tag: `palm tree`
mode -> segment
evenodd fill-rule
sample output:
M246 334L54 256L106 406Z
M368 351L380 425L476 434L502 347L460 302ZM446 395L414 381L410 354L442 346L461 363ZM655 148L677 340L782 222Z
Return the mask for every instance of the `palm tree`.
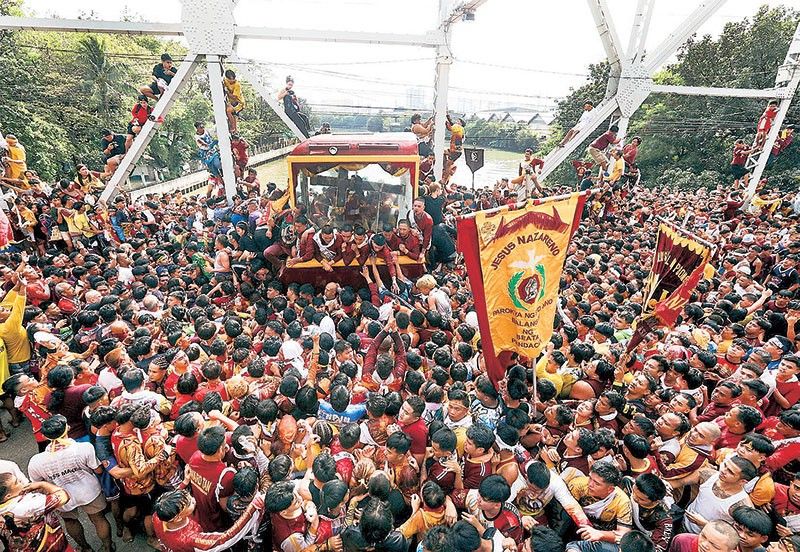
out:
M114 126L117 121L120 109L123 105L123 99L132 95L134 91L129 82L129 72L124 65L114 60L107 54L105 41L93 35L89 35L79 41L79 45L83 54L78 61L82 78L81 87L90 99L89 109L96 114L105 126Z

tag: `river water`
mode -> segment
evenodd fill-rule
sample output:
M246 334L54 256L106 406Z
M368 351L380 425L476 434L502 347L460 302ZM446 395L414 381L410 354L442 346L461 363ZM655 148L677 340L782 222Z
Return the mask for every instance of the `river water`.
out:
M484 187L491 187L502 177L512 178L517 176L519 162L523 157L522 153L517 153L491 149L485 149L485 166L475 173L475 184L477 188ZM264 185L269 182L274 182L281 188L285 187L288 179L288 170L285 158L280 158L257 167L259 181ZM465 156L462 155L456 163L458 168L453 178L456 184L471 187L472 175L465 162Z

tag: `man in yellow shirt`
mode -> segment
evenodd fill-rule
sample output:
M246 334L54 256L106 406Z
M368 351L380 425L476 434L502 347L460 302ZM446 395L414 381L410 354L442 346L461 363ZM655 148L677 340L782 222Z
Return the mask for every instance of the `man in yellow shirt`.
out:
M16 280L16 284L0 304L0 338L5 342L10 374L28 372L31 355L30 344L27 333L22 325L26 302L26 281L19 277L18 273L13 276ZM24 256L20 268L24 267L28 258Z
M609 183L614 184L622 177L625 167L625 162L622 156L622 151L619 149L614 149L611 153L612 160L611 161L611 170L607 180Z
M96 237L99 232L91 223L89 220L87 212L91 207L91 206L82 202L76 202L74 206L75 208L75 214L73 221L74 226L81 232L83 237L90 242Z
M621 474L616 466L609 462L598 461L592 466L589 476L576 477L568 482L568 488L583 509L591 524L578 529L578 536L585 541L614 543L632 528L632 514L630 497L620 488ZM567 544L567 550L583 550L577 541Z
M420 540L429 529L435 526L444 524L446 495L440 486L435 481L428 481L422 486L421 495L414 494L411 498L412 514L407 521L400 526L399 530L406 538L410 539L419 534Z
M0 388L6 380L10 377L6 347L2 339L0 339ZM8 436L0 423L0 443L7 441ZM11 398L8 398L7 400L13 407L13 402ZM9 409L12 413L16 411ZM4 405L8 410L7 404Z
M234 71L229 69L225 71L223 82L223 87L225 92L226 102L226 110L230 132L234 134L237 133L237 117L245 106L245 102L242 90L241 84L237 79Z
M7 168L6 177L13 179L24 179L24 173L27 169L26 158L26 152L24 146L20 144L16 136L9 134L6 137L8 155L4 159Z

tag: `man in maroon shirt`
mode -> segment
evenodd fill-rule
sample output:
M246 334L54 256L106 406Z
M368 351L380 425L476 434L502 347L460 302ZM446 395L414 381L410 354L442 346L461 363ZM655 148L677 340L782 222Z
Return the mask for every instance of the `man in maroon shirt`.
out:
M398 223L397 227L394 231L394 245L393 249L397 254L394 256L404 255L414 260L418 260L422 252L422 244L418 236L412 231L409 223L406 219L402 219Z
M743 139L737 139L734 145L731 164L731 173L734 178L734 186L738 186L740 180L747 173L747 169L745 167L746 161L752 150L745 143Z
M762 414L756 409L750 406L744 405L736 405L725 413L725 415L718 418L715 421L720 428L722 432L720 436L715 443L715 448L718 450L722 448L735 448L745 435L753 430L762 423L763 419Z
M359 266L364 266L369 255L370 240L366 230L359 225L352 233L352 239L344 243L343 248L343 262L349 266L352 262L357 260Z
M624 146L622 155L626 165L635 165L635 161L638 154L638 148L642 140L638 135L632 139L630 143Z
M311 260L314 256L315 251L314 238L315 229L310 226L308 219L302 215L296 218L294 222L295 230L297 237L296 245L292 249L291 257L286 261L286 266L290 267L298 263Z
M425 203L423 198L416 198L413 203L411 223L417 230L422 240L422 248L423 252L427 251L430 246L433 228L433 220L431 216L425 212Z
M203 531L209 532L220 531L226 528L226 522L222 505L228 497L233 494L233 478L236 472L222 461L229 447L225 442L225 429L219 426L215 426L204 429L197 440L198 451L193 454L187 467L187 472L184 482L189 484L196 503L194 518L200 525Z
M235 174L237 178L241 178L243 175L249 161L249 157L247 152L249 145L244 139L234 133L231 137L231 147L235 163Z
M608 147L610 145L618 144L620 140L617 136L619 129L617 125L612 125L609 129L599 137L588 147L587 151L594 161L598 163L604 171L608 168L609 160L604 152Z
M175 431L177 435L175 445L177 455L184 464L189 464L193 455L197 452L198 448L197 442L199 437L200 431L204 425L204 421L202 415L197 412L188 412L179 416L175 421Z
M741 388L737 383L729 381L723 381L717 385L711 395L709 404L698 414L693 417L690 413L690 419L694 425L701 422L712 421L725 414L731 407L734 402L741 394Z
M422 466L426 451L428 436L428 428L424 421L421 417L425 409L425 401L420 397L415 395L407 398L403 404L398 414L398 423L400 430L408 436L412 441L410 451L419 466Z

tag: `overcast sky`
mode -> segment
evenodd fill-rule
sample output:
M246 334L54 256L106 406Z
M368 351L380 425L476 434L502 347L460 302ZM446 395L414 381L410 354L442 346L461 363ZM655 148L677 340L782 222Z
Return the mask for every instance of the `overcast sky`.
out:
M587 65L605 57L585 0L538 1L530 0L490 0L477 11L475 21L458 23L454 28L452 46L455 61L451 74L451 93L455 100L472 100L478 109L481 100L500 99L511 105L523 103L543 111L552 106L555 97L561 97L584 82ZM338 105L389 107L404 105L409 86L432 87L434 78L434 50L422 48L248 40L240 42L239 51L242 56L283 65L272 65L276 90L287 73L296 78L296 89L320 110L336 111ZM240 0L235 16L241 24L318 29L419 33L437 27L437 0ZM74 17L91 12L100 19L118 19L124 14L139 20L180 22L180 1L172 0L25 0L26 7L38 16ZM726 23L752 16L761 4L800 9L800 0L730 0L699 30L700 34L718 35ZM697 6L696 0L657 0L647 45L653 48ZM622 44L626 46L636 0L608 0Z

